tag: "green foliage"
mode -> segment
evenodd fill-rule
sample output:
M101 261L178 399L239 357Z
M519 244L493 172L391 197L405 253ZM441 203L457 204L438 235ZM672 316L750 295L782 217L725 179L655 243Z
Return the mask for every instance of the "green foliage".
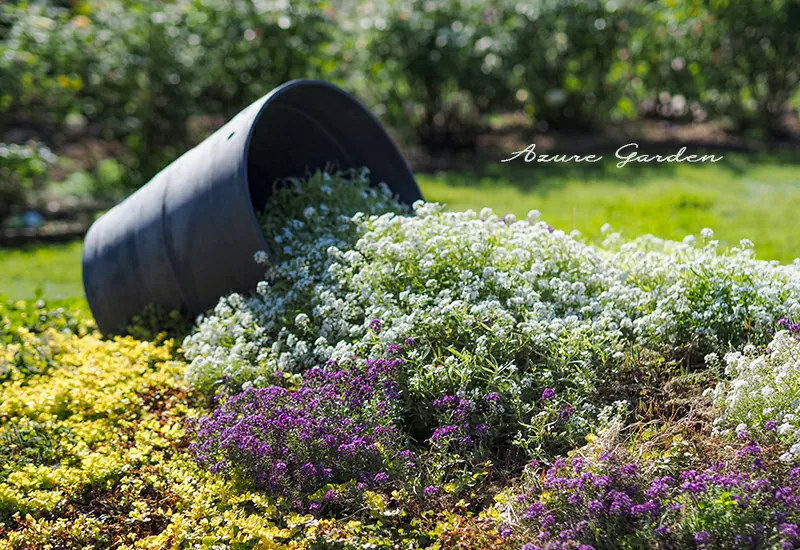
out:
M39 334L48 329L52 329L65 333L84 335L90 332L94 326L94 322L81 314L81 310L68 301L54 301L48 302L41 298L31 301L19 301L13 302L4 297L0 296L0 344L9 344L18 342L20 329L30 333Z
M514 2L516 12L509 16L513 48L508 57L508 66L504 69L509 75L509 84L512 90L517 90L517 99L529 114L556 127L578 127L607 122L616 115L632 118L633 114L622 99L629 83L619 75L620 53L630 39L632 18L636 17L635 4L613 0L546 0L541 2L527 4Z
M67 303L47 303L43 299L27 302L23 301L11 302L0 296L0 383L12 380L23 380L46 373L57 367L51 356L54 346L51 333L82 336L90 333L94 327L93 321L81 315L80 311ZM22 428L14 433L16 439L25 439L24 435L36 432ZM33 443L39 440L38 436L31 435ZM0 458L3 453L2 442L0 442Z
M191 85L185 88L197 103L197 112L204 114L221 114L227 117L233 116L242 108L284 82L298 78L324 78L339 55L337 29L324 3L308 0L269 3L252 1L235 3L224 0L192 0L183 7L181 28L185 30L194 61L191 67Z
M129 190L139 186L191 145L187 124L193 115L221 115L227 118L274 87L292 78L320 76L335 27L318 3L309 1L277 4L232 3L215 0L186 0L169 4L116 0L108 2L84 2L70 9L41 5L9 7L5 17L13 23L6 41L0 45L0 122L25 122L41 128L62 127L100 132L104 137L121 141L125 148L122 159L129 170Z
M780 119L786 104L800 83L800 2L796 0L762 0L747 2L737 2L730 0L707 0L708 8L712 19L706 27L715 29L719 34L720 54L724 60L716 74L716 78L724 80L716 84L717 89L723 90L729 86L733 92L729 105L722 103L717 104L721 111L727 111L730 117L740 126L760 126L774 134L781 132Z
M469 0L438 2L414 0L392 2L386 11L375 18L373 27L367 34L366 82L365 93L373 93L371 100L389 123L432 149L450 149L460 147L474 147L476 135L481 123L480 117L494 109L509 95L505 80L506 67L501 56L505 45L502 31L506 22L501 20L497 9L479 1Z
M644 5L640 13L642 23L635 25L627 56L626 78L631 80L630 94L635 100L645 101L646 109L659 115L703 120L708 117L726 118L735 130L757 129L764 135L783 137L786 131L781 121L787 103L796 92L800 80L800 3L796 0L758 0L750 2L737 2L729 0L671 0L666 11L657 1Z
M56 161L56 157L47 147L31 142L24 146L0 143L0 222L33 199L42 191L50 166Z
M66 442L70 435L69 430L59 427L54 427L28 420L20 423L11 423L0 432L0 461L3 465L3 469L12 470L13 467L18 467L22 464L57 464L59 455L63 453ZM5 475L11 473L3 471Z
M800 4L797 0L746 2L679 0L640 2L609 0L544 0L536 3L502 2L489 6L482 2L392 2L387 9L374 15L365 39L368 55L359 62L364 65L364 92L389 123L430 147L472 146L486 114L521 106L531 119L561 128L579 128L644 115L702 121L712 117L728 119L738 130L754 127L780 133L780 120L787 102L798 88L800 44Z
M124 332L137 339L145 341L162 340L166 337L178 339L182 339L190 332L192 324L189 317L177 310L170 311L164 307L150 304L141 313L133 317Z

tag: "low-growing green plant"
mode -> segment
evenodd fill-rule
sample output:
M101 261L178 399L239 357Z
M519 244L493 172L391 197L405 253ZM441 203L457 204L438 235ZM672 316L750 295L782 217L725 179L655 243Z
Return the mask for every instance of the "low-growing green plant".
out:
M169 310L161 306L151 305L145 307L143 311L133 317L125 328L124 333L132 336L137 339L145 341L159 340L165 337L181 340L190 333L192 326L190 318L178 310Z
M62 426L54 426L33 421L26 421L18 423L7 423L0 431L0 459L3 463L1 477L5 477L13 471L25 464L43 465L57 465L65 452L65 447L75 442L69 429Z
M81 310L69 301L57 301L49 302L41 298L33 301L11 301L0 295L0 343L5 345L18 342L20 331L30 332L36 334L42 333L48 329L54 329L63 333L70 333L82 336L92 331L95 326L94 321L81 314Z

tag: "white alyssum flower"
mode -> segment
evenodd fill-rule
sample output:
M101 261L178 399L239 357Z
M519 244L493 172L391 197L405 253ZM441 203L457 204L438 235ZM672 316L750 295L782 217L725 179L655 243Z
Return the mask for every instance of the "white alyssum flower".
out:
M791 448L780 460L788 461L800 458L800 418L797 414L800 401L800 341L797 335L785 329L776 333L767 347L768 353L759 353L753 345L746 345L742 352L731 352L725 355L726 372L731 378L719 383L713 393L714 399L722 412L716 423L719 432L726 426L736 425L736 431L745 430L750 433L766 435L770 432L781 438Z
M268 263L268 254L263 250L259 250L254 253L254 261L259 264L264 264Z
M308 316L304 313L299 313L295 318L294 322L295 326L302 329L307 329L310 325L310 321Z

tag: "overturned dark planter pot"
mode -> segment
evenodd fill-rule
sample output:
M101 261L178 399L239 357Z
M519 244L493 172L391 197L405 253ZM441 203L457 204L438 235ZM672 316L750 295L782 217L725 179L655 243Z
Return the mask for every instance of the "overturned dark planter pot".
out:
M102 332L116 332L150 303L196 315L214 305L219 297L233 291L246 292L254 288L265 272L254 260L254 252L268 249L254 211L264 208L275 179L303 175L332 162L343 168L367 166L373 183L386 182L402 201L410 204L422 196L405 159L375 117L355 98L333 85L318 81L290 81L249 106L207 139L158 173L149 183L97 220L87 234L83 250L83 279L87 300Z

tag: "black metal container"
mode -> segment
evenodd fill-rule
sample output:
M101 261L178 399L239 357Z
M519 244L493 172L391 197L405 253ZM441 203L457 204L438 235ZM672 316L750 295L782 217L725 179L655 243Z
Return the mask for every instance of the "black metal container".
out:
M320 81L296 80L280 86L239 113L223 127L158 173L150 182L97 220L86 235L83 251L83 280L87 299L101 331L117 332L149 303L197 314L215 304L219 297L233 291L248 292L263 276L264 268L254 262L254 252L268 248L254 212L264 208L275 179L302 175L333 162L342 168L369 167L371 183L386 182L401 200L409 204L422 197L410 168L377 119L352 96L332 84Z

